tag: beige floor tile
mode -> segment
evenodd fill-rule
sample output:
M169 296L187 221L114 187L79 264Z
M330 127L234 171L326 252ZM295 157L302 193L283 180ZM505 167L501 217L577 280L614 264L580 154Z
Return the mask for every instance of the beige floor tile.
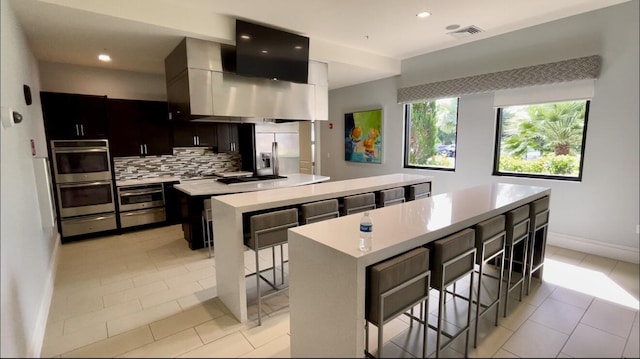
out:
M171 316L152 323L150 325L154 338L158 340L186 329L191 328L208 321L225 315L223 311L219 309L218 304L212 301L208 301L177 314Z
M61 336L49 335L45 336L41 355L43 357L49 357L58 355L90 344L107 338L107 329L105 323L98 323L85 326L82 331L77 331L73 333Z
M80 358L97 358L114 357L155 341L151 332L148 326L143 326L106 339L102 340L70 352L64 353L63 357Z
M202 287L196 282L188 283L179 287L168 289L163 290L155 293L146 295L139 298L143 308L148 308L156 306L160 304L175 301L181 298L202 290Z
M618 336L623 338L627 338L632 327L636 312L624 307L600 300L596 299L588 309L581 321L582 323Z
M210 268L215 269L215 259L214 257L210 258L208 258L208 253L207 256L205 256L200 259L191 261L192 262L186 263L184 264L186 268L190 271L195 271L199 270L203 268ZM214 254L214 252L212 248L212 257Z
M83 315L78 316L65 320L64 327L64 331L65 335L76 331L83 330L85 327L100 323L104 324L108 320L113 320L114 318L118 318L140 312L142 308L138 300L131 300L133 301L126 302Z
M137 263L130 268L129 267L121 271L105 276L103 276L99 279L102 285L106 285L112 283L134 278L140 277L146 275L157 273L157 269L154 263L150 262L140 262L142 263Z
M135 286L137 287L145 285L153 282L160 281L177 276L183 274L188 273L188 270L184 266L180 265L145 274L132 278Z
M185 353L179 357L192 358L210 358L214 357L221 358L228 358L241 356L255 349L244 336L239 332L235 332L203 346Z
M627 340L623 354L623 357L628 358L640 358L640 328L636 325L634 325Z
M50 309L49 320L54 321L63 320L97 311L103 309L104 305L103 306L102 296L86 297L79 295L75 295L70 301L68 297L57 300Z
M625 344L625 339L619 337L598 329L580 323L571 336L562 350L562 352L573 357L587 357L600 358L621 357Z
M586 309L590 306L594 298L594 297L588 294L574 290L569 289L562 287L558 287L552 293L547 300L552 299L578 307Z
M206 289L216 287L216 277L215 275L199 280L198 281L198 282L202 287Z
M475 328L472 328L469 346L469 356L476 358L485 358L494 356L513 334L514 332L502 326L494 327L494 319L488 320L485 318L480 318L480 322L481 324L478 329L478 335L477 348L473 349L473 336L475 332ZM463 352L465 347L456 346L457 342L453 344L453 349L459 352Z
M527 321L512 335L502 348L521 357L555 357L559 354L567 339L568 335L562 333L531 321Z
M530 316L529 320L533 321L566 334L571 334L580 321L586 310L551 298L549 298Z
M203 289L193 293L189 294L178 299L177 300L181 307L185 310L198 305L204 302L217 298L217 287L213 286L215 287Z
M279 313L281 314L263 318L261 327L256 325L248 328L242 329L242 333L253 346L255 348L259 347L272 340L280 336L289 332L289 317L288 313Z
M503 349L499 349L493 357L494 358L519 358L518 356L514 354Z
M197 281L213 277L215 277L215 269L212 267L205 267L192 271L188 271L186 274L178 275L172 278L165 279L165 282L169 288L173 288L180 287L187 283L192 282L197 282Z
M286 334L271 341L260 347L239 357L246 358L291 358L290 349L290 336Z
M529 304L525 302L519 302L515 301L510 303L509 312L508 316L500 319L500 326L504 327L512 331L516 331L521 325L527 321L530 316L534 313L537 307Z
M588 254L579 265L582 268L588 269L607 275L611 273L615 266L617 261L616 260L599 256Z
M231 315L225 315L196 326L195 329L205 344L209 343L235 332L237 332L248 327L250 325L246 323L241 323Z
M176 357L202 346L202 342L193 328L191 328L152 343L143 346L123 354L117 357L144 358Z
M587 257L585 253L563 248L558 248L558 250L551 254L545 257L552 258L569 264L578 265Z
M114 293L103 296L104 306L108 307L144 297L148 295L168 290L167 286L164 282L160 281L159 282L155 282L145 285L137 287L133 287L129 289Z
M124 332L168 317L181 312L181 307L174 301L172 302L164 303L157 306L138 311L132 314L120 317L116 319L111 319L107 321L107 326L110 337Z

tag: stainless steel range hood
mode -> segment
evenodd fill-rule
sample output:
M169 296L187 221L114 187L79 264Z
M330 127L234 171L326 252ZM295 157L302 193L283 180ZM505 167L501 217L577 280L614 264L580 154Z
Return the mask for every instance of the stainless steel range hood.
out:
M165 74L167 81L167 95L171 120L190 120L219 122L242 121L252 122L257 119L310 120L328 120L328 97L327 64L315 61L309 62L309 83L305 84L236 75L234 69L234 46L187 37L165 58Z

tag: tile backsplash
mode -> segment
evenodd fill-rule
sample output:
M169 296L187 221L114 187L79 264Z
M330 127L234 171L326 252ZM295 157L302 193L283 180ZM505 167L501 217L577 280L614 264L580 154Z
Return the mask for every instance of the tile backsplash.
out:
M177 147L173 149L173 155L150 156L144 157L133 156L131 157L114 157L114 171L116 180L150 178L164 176L171 176L183 178L189 178L209 175L215 172L222 172L239 171L241 168L241 157L239 154L217 153L212 152L211 148L197 147Z

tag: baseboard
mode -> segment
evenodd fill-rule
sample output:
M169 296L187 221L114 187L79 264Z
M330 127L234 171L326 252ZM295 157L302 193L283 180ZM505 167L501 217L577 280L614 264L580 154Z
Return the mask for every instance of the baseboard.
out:
M42 298L34 331L28 350L29 350L28 357L37 358L41 357L41 353L47 324L50 307L54 290L54 287L58 264L61 241L60 235L54 226L54 233L51 237L55 237L55 243L48 272L48 277L45 284L45 290Z
M549 232L547 238L547 244L559 247L578 251L622 261L638 264L640 263L640 253L638 248L634 248L607 243L600 242L592 240L559 233Z

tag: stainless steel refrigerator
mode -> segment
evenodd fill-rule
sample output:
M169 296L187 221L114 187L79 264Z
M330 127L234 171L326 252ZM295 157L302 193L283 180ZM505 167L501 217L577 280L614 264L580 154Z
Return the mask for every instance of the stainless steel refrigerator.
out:
M292 173L297 173L300 171L299 154L299 133L298 122L287 122L283 123L267 123L255 125L255 135L256 151L255 155L257 175L284 175Z

